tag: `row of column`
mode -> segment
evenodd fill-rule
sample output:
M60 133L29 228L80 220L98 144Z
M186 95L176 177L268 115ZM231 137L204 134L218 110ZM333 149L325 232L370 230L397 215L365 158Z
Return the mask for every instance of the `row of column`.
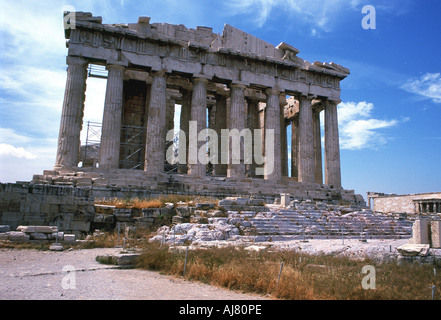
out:
M87 61L81 58L69 56L67 60L68 66L66 87L60 129L56 166L77 166L83 115ZM293 168L300 182L318 182L322 180L321 157L320 122L318 114L313 112L311 96L299 96L299 111L298 124L293 125L293 136L292 153L294 161L299 162ZM99 166L105 169L115 169L119 168L120 137L122 117L123 85L125 66L115 63L107 65L108 75L102 129ZM149 102L145 156L145 170L152 175L163 172L165 159L165 135L167 82L165 71L151 72L152 80ZM268 142L272 133L274 144L264 142L264 151L267 161L264 165L264 178L268 180L280 180L287 166L282 161L286 135L281 131L284 126L280 99L285 95L277 88L267 88L266 93L266 103L264 121L265 135L264 140ZM341 187L340 159L337 112L337 102L325 101L325 183ZM184 90L182 94L181 129L190 133L188 126L189 120L197 122L197 128L192 128L199 133L206 128L207 96L207 87L208 79L195 77L193 81L193 88L191 92ZM228 127L241 131L247 127L245 94L246 85L232 83L230 87L230 113ZM231 178L239 179L245 176L245 166L243 157L239 164L233 164L231 157L227 166L221 164L213 166L215 174L225 174ZM216 99L216 131L227 127L226 98L225 94L217 94ZM188 174L197 177L205 176L206 165L197 161L197 153L188 153ZM186 144L192 144L198 151L205 141L187 141ZM186 171L185 165L180 165L179 172ZM187 146L186 150L195 150Z
M299 96L299 115L292 120L291 133L291 164L292 176L298 177L298 181L309 182L323 183L322 154L322 150L320 122L320 113L321 109L314 109L312 106L312 98L307 96ZM325 163L324 168L325 184L337 186L341 186L341 180L340 157L337 106L337 102L328 100L324 100L324 127L324 149Z
M417 203L418 208L418 212L419 214L426 213L441 213L441 200L437 201L422 201Z

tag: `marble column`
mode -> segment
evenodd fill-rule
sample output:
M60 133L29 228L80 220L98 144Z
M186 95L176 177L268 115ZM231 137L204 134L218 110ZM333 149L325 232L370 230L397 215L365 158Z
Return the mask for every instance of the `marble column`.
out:
M281 166L282 176L288 176L288 155L287 134L286 125L285 127L284 109L287 104L286 97L285 95L281 95L279 96L280 106L280 134Z
M122 114L123 88L123 80L125 68L124 66L110 64L107 66L108 74L106 92L103 115L101 140L100 147L100 160L99 162L100 168L107 169L115 169L119 168L120 145Z
M55 167L78 167L80 144L80 135L82 128L84 108L85 93L86 85L87 69L88 61L80 57L68 56L66 60L68 65L64 99L62 110Z
M150 93L150 97L148 114L147 139L145 158L145 171L150 175L156 175L156 174L164 171L165 158L165 154L164 152L165 148L166 134L165 130L166 126L166 104L167 100L166 91L166 75L164 71L152 72L152 81Z
M261 136L257 137L256 138L254 130L259 129L259 109L258 100L252 99L247 99L247 128L251 131L253 138L253 156L256 151L254 148L254 142L258 140L258 141L262 141ZM246 176L251 177L256 177L256 162L254 156L253 157L250 164L246 164Z
M199 151L206 141L194 141L191 134L196 134L196 136L207 127L206 123L207 107L207 84L208 80L203 78L193 78L193 87L191 105L191 121L196 122L196 127L193 128L194 132L190 129L188 157L189 170L188 171L189 175L196 177L204 177L206 173L206 164L199 162L198 155Z
M282 175L281 166L280 133L280 106L279 97L280 91L274 88L270 88L266 90L267 97L264 120L265 122L265 154L264 175L264 179L276 181L281 179ZM273 135L272 137L269 130L273 130Z
M213 170L213 175L220 176L227 176L227 164L220 161L224 158L221 152L222 152L221 147L222 140L221 135L221 129L227 129L227 100L228 96L227 92L223 92L215 95L216 103L215 120L214 118L215 123L214 125L216 133L218 134L218 152L219 156L218 159L218 163L214 165Z
M175 105L175 100L172 98L168 98L166 101L166 122L165 133L167 137L167 134L171 129L174 133L174 125ZM171 158L167 158L167 151L170 146L171 148L174 142L175 141L167 141L167 138L166 140L166 144L164 152L165 158L165 163L171 165L172 165L173 159Z
M189 126L191 107L192 92L189 90L181 89L182 99L180 119L180 128L185 134L185 141L179 141L179 144L184 143L185 145L185 152L186 154L185 159L188 159L188 152L189 130ZM187 173L188 169L187 160L184 164L179 164L178 169L178 173ZM180 149L184 151L184 148Z
M300 135L299 126L299 119L297 115L292 121L291 126L291 177L296 178L294 179L298 180L298 166L299 162L298 158L299 152L299 139Z
M325 184L330 185L337 187L341 187L341 176L340 159L339 138L338 125L337 106L337 102L328 100L325 104L326 105L325 110Z
M321 110L317 109L313 111L313 128L314 148L315 170L315 182L321 184L323 184L323 180L322 157L322 149L321 140L320 117L320 111Z
M298 172L300 182L315 182L315 165L314 150L313 127L313 123L311 103L311 98L304 96L299 96L299 128L300 132L299 143L299 174Z
M244 91L246 87L244 85L236 84L231 84L230 109L230 119L229 123L230 125L229 129L232 130L237 129L239 133L246 127L246 121L245 104ZM237 150L237 146L233 146L232 140L230 137L227 177L237 179L245 178L244 150L244 143L240 137L239 150Z

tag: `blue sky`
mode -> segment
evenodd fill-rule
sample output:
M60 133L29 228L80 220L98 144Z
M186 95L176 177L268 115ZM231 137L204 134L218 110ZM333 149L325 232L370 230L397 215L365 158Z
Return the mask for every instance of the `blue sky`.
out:
M225 22L275 45L283 41L299 49L299 56L307 61L335 62L350 69L351 73L341 84L341 103L339 107L339 122L343 187L364 195L368 191L403 194L441 191L441 0L391 0L387 1L371 0L250 0L216 1L162 0L136 1L132 0L84 1L0 1L0 182L30 181L33 174L41 174L44 169L51 169L55 161L56 147L66 75L65 57L67 52L63 30L62 11L68 6L103 17L103 23L135 23L139 16L151 16L151 21L185 25L190 28L201 26L212 27L214 32L221 33ZM84 121L101 121L105 87L104 80L88 78ZM366 4L375 7L375 29L363 29L362 20L367 14L361 11Z

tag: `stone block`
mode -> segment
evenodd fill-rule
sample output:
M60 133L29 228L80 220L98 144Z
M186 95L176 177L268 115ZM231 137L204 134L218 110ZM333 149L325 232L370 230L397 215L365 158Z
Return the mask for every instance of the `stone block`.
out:
M207 210L212 209L214 208L214 204L210 203L196 203L196 208L200 210Z
M180 207L176 208L176 211L178 215L184 218L186 218L190 217L191 213L191 208L187 207Z
M121 266L131 266L136 265L137 261L138 257L139 259L139 254L135 254L120 254L117 258L117 264Z
M20 211L20 201L10 201L7 207L7 210L10 211L18 211L16 212Z
M113 215L103 214L95 214L94 217L93 222L98 223L113 223L114 219L114 217Z
M0 233L2 233L9 232L10 230L10 226L8 225L0 225Z
M422 218L415 220L415 221L412 227L412 243L415 244L430 244L429 233L430 224L430 220L426 218Z
M10 232L9 233L9 240L15 242L28 242L30 238L31 237L23 232L17 231L12 231Z
M59 243L54 243L50 246L49 250L54 251L63 251L64 249L64 247Z
M49 235L48 234L48 239L53 240L57 240L57 232L55 232L53 233ZM62 241L64 237L64 232L58 232L58 241Z
M218 204L220 206L218 207L230 206L234 204L234 201L229 199L222 199L224 200L220 200Z
M66 242L74 242L75 240L75 235L73 234L64 234L64 236L63 241Z
M405 244L405 245L398 247L397 246L397 251L404 256L427 256L429 252L430 248L429 244Z
M263 206L265 204L263 199L250 199L250 205L253 206Z
M95 213L104 214L113 214L113 212L115 208L115 206L109 205L100 205L96 204L94 205L95 211Z
M78 208L79 209L77 205L69 204L62 204L60 207L60 211L63 212L69 212L74 213L78 212Z
M281 196L281 205L284 207L288 207L290 204L290 194L286 193L282 193Z
M57 231L57 227L55 226L18 226L16 230L19 231L26 233L43 233L50 234Z
M9 232L4 232L6 233L0 233L0 241L5 240L9 240Z
M90 222L80 221L71 221L69 230L76 231L80 231L89 232L90 230Z
M48 240L48 238L47 234L43 233L36 232L34 233L30 233L30 235L29 235L31 240Z
M431 221L431 237L432 247L435 248L441 248L441 221L437 220L433 220L435 221Z

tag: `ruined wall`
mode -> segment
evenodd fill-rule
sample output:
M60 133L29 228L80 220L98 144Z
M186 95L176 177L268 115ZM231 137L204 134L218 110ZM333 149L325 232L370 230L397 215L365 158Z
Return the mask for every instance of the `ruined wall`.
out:
M373 197L373 211L378 212L389 213L387 212L396 213L417 213L413 200L418 199L432 199L437 198L441 199L441 193L426 193L422 194L417 194L401 195L378 197Z
M145 227L155 223L155 218L166 215L164 211L159 213L149 210L141 214L123 209L116 209L111 215L102 212L102 208L97 209L94 205L95 199L141 197L157 196L158 194L143 190L136 190L125 188L105 188L75 187L71 185L52 185L21 183L10 183L4 184L0 183L0 225L9 225L11 230L15 230L19 225L43 225L56 226L59 220L61 231L79 235L90 232L97 228L115 226L117 222L132 222Z
M63 226L63 230L88 232L90 229L90 224L93 219L93 198L90 194L90 189L86 188L75 188L70 186L33 185L26 183L9 183L7 184L0 184L0 224L9 225L13 231L20 225L56 225L56 220L61 219Z

